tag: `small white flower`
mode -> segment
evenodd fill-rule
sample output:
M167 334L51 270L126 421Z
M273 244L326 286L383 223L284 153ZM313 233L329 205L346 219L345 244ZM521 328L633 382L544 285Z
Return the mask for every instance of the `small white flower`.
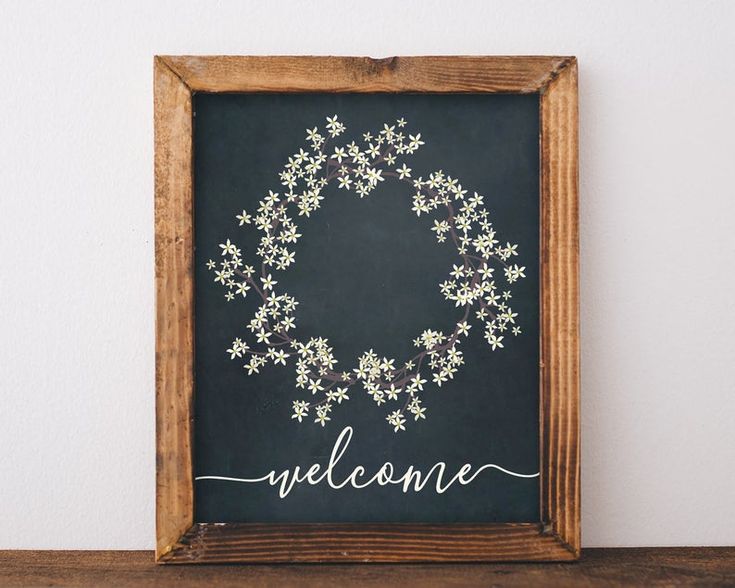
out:
M394 432L398 432L400 430L405 430L404 424L406 420L402 415L401 411L397 410L390 414L386 419L394 428Z
M316 394L318 392L323 390L323 387L321 385L321 379L313 380L313 379L309 381L308 390L312 392L312 394Z
M342 133L345 129L345 127L342 123L337 121L337 114L332 117L326 117L327 123L326 127L329 131L331 137L335 137Z
M226 242L227 243L221 244L219 246L222 250L222 255L232 255L236 253L236 249L235 245L231 243L231 242L228 238Z
M278 282L272 279L272 275L268 274L265 278L261 277L261 281L263 285L264 290L272 289L274 285L276 285Z
M259 373L259 365L260 365L256 357L254 357L256 356L252 357L249 363L245 365L245 367L248 371L248 375L252 375L254 373Z
M499 337L493 334L489 334L486 338L489 344L492 348L492 350L496 350L498 348L503 348L503 344L501 343L503 336Z
M292 415L292 419L297 419L300 423L304 417L308 415L309 405L304 401L293 401L293 408L294 414Z
M307 129L307 140L312 142L313 143L318 141L321 139L321 135L319 135L317 126L312 129Z
M427 380L420 377L420 374L416 374L412 379L411 377L411 384L417 388L419 390L423 390L423 384L427 382Z
M441 387L442 383L446 382L448 378L447 378L446 374L442 371L438 372L433 373L433 382L439 387Z
M282 350L279 350L274 353L273 360L276 365L280 363L280 364L285 366L286 364L286 359L290 356L287 354Z
M520 267L516 264L515 265L506 267L504 271L507 279L510 284L516 281L520 278L526 277L524 271L526 266Z
M339 188L349 190L352 183L353 183L349 176L345 175L338 178Z
M249 215L244 209L241 214L237 215L236 217L239 221L239 225L241 226L245 224L250 224L252 219L251 215Z
M341 404L343 400L349 400L349 396L347 394L348 387L337 387L335 395L336 395L336 399L339 405L340 404Z
M334 153L330 158L335 159L341 164L343 159L347 158L347 154L345 152L344 148L335 148L335 152Z
M424 145L424 143L421 139L421 135L419 132L416 136L410 135L409 136L410 141L409 146L409 148L413 150L417 149L422 145Z
M257 342L260 343L270 344L270 340L271 333L261 328L256 335L257 339Z
M390 387L386 392L388 399L393 400L397 400L398 396L401 392L401 388L397 388L394 383L391 383Z

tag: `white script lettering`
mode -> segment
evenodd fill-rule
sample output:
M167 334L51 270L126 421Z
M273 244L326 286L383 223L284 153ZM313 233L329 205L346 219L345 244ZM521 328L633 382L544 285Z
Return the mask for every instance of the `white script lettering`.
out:
M274 470L259 478L242 478L208 475L195 477L195 480L214 480L244 483L267 483L272 486L278 486L279 497L283 499L289 495L296 485L306 482L310 485L316 485L325 481L328 486L336 490L349 486L358 489L365 488L375 483L382 487L391 484L400 486L403 493L422 491L434 476L434 489L438 494L442 494L455 484L467 485L474 481L482 471L493 469L514 477L523 478L536 478L540 473L524 474L515 472L492 463L479 466L475 468L470 464L463 464L456 473L447 479L447 465L442 460L433 465L425 475L411 464L402 475L395 477L395 468L391 462L385 462L375 474L366 479L366 468L358 464L341 482L334 471L350 444L353 434L353 427L347 426L342 430L333 447L328 464L324 470L320 464L314 463L303 474L301 466L296 466L291 470L287 469L279 473Z

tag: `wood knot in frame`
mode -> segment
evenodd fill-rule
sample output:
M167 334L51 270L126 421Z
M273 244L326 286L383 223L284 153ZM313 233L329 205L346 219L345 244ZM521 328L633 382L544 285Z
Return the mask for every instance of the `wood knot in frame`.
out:
M397 56L377 59L373 58L365 58L364 63L365 73L369 75L380 75L381 73L392 72L396 69L399 59Z

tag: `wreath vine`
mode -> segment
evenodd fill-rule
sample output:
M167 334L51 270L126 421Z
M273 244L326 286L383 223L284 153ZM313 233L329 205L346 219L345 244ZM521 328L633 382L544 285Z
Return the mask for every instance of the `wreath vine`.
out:
M420 133L408 135L404 117L383 126L382 131L362 134L362 147L354 141L327 151L329 143L347 130L336 115L326 118L325 134L316 127L307 130L306 145L290 156L279 176L282 193L269 191L252 215L244 210L236 216L240 226L253 225L263 233L256 254L260 259L260 272L243 261L242 251L229 238L219 245L222 258L218 263L211 259L205 264L224 288L227 302L254 290L261 304L248 324L252 346L238 336L227 351L231 359L245 359L244 368L252 376L268 363L285 366L295 359L296 388L311 392L311 400L294 399L292 418L300 422L315 415L314 422L325 426L334 407L348 401L353 387L359 383L377 404L398 403L385 419L396 432L403 430L410 415L416 421L426 418L426 407L422 405L427 370L437 388L453 378L464 361L459 339L469 336L471 311L484 327L484 338L492 351L503 348L507 330L516 336L522 333L510 304L511 291L497 286L494 273L500 267L508 285L524 277L524 267L508 262L517 254L517 243L501 245L484 204L484 198L475 191L470 197L459 181L440 170L430 173L427 179L412 176L413 170L404 163L399 167L396 160L415 153L424 143ZM294 247L301 236L292 214L308 218L320 208L325 186L336 180L339 190L354 191L363 199L388 177L411 185L415 190L412 210L419 216L446 210L446 215L434 219L432 229L439 243L451 242L457 249L459 260L439 287L444 298L464 310L452 334L426 328L414 341L417 353L399 366L395 359L378 356L372 349L361 354L354 369L342 372L327 339L318 336L302 342L295 337L297 299L285 292L277 293L274 272L284 271L296 261Z

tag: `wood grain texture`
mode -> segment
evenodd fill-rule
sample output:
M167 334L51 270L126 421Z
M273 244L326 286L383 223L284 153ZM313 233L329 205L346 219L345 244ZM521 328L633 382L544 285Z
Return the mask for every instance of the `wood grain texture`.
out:
M378 566L337 564L326 566L302 565L278 565L156 566L150 551L97 552L91 551L0 551L0 586L120 586L241 587L245 586L312 587L339 586L444 588L450 586L550 586L570 587L731 586L735 585L735 547L715 548L671 548L585 549L583 557L576 563L542 564L482 564L382 565Z
M570 60L543 91L541 101L541 325L542 515L563 543L577 556L580 549L580 403L579 284L578 168L578 123L577 60Z
M367 57L266 57L200 56L162 56L165 61L193 91L210 92L425 92L438 93L487 92L528 93L540 91L568 61L568 57L475 57L471 56L397 57L374 59Z
M180 57L155 58L155 164L157 332L156 336L157 444L157 561L164 563L222 562L468 561L571 560L580 555L579 466L579 337L577 135L577 66L575 58L549 57L414 57L379 60L345 57ZM541 96L541 386L541 507L543 524L423 525L292 525L194 524L191 442L192 427L194 310L193 306L192 129L191 94L198 91L217 92L540 92Z
M386 562L499 561L544 561L573 559L573 554L552 534L545 532L542 525L529 523L441 525L433 524L297 524L290 525L270 524L200 524L195 525L182 539L179 547L162 558L164 562L183 563L224 563L237 561L279 563L318 562Z
M157 456L156 515L157 536L156 549L159 557L168 552L193 522L193 491L191 447L191 410L193 395L193 339L194 317L192 265L193 248L192 189L191 147L192 143L191 94L178 77L159 59L154 63L155 205L156 360L156 422Z

